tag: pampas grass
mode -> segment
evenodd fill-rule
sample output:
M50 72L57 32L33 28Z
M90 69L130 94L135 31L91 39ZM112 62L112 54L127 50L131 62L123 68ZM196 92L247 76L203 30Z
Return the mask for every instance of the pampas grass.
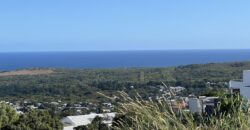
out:
M230 113L226 113L222 112L212 116L194 115L188 112L184 111L180 109L175 113L173 109L170 104L163 100L143 100L139 95L135 98L132 98L124 92L120 92L120 96L121 102L117 110L118 115L122 116L123 118L118 119L114 121L112 129L117 130L250 130L250 121L249 114L244 112L233 106L231 107L232 111ZM227 100L233 100L231 97Z

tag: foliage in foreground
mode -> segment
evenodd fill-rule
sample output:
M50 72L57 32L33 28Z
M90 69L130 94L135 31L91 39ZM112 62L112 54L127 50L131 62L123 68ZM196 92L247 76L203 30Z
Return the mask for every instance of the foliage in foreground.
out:
M169 105L169 104L164 101L145 101L139 97L135 99L130 98L127 94L122 93L122 96L125 102L120 104L120 108L119 110L120 116L116 118L113 124L113 129L118 130L250 130L250 117L248 113L242 111L242 106L244 105L239 96L223 97L221 106L228 106L222 110L219 109L218 113L214 115L198 115L200 114L193 115L187 112L179 110L175 113L173 110Z
M98 116L92 120L91 124L84 126L85 125L76 127L75 126L74 130L110 130L110 129L107 124L104 124L103 122L103 118L102 117L98 117Z
M0 130L62 130L62 124L61 124L59 119L50 115L48 111L35 110L31 110L28 112L24 114L17 114L15 110L10 106L4 103L1 103L0 106Z

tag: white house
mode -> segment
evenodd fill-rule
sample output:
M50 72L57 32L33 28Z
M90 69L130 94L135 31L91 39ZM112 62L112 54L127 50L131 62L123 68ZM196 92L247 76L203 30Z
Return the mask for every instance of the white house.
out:
M219 104L220 102L219 103L219 98L217 97L213 97L199 96L199 98L193 97L194 98L190 98L188 99L189 111L192 113L204 113L204 112L208 114L211 114ZM212 111L209 111L210 110Z
M115 113L104 113L100 114L93 113L86 115L71 116L68 116L62 119L61 122L62 122L64 126L64 130L73 130L73 128L78 126L87 125L91 123L94 118L98 116L103 118L104 119L103 123L110 125L111 125L114 117L115 117Z
M231 91L232 92L238 92L244 97L248 99L250 99L250 70L244 70L243 73L243 80L231 80L229 83L229 88Z
M189 109L191 113L201 113L202 111L201 101L197 98L189 98L188 105L189 105Z

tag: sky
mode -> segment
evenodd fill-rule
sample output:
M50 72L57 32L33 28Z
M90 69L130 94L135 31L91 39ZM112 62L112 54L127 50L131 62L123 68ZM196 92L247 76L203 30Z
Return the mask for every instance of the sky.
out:
M250 48L250 0L5 0L0 2L0 52L38 51L96 51L119 50L156 50L211 49L243 49Z

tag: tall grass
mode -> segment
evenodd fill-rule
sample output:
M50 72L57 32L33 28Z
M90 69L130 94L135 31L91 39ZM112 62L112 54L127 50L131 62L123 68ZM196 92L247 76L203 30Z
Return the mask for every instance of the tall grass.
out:
M129 97L125 92L121 92L122 103L120 105L117 111L120 116L115 120L113 125L113 129L118 130L250 130L250 119L248 113L242 111L241 109L242 103L240 103L240 107L234 107L232 104L229 109L231 111L223 112L225 111L220 112L215 115L208 116L206 115L192 114L188 112L184 111L180 109L178 111L174 111L170 104L163 100L143 100L138 94L137 98L133 98ZM228 98L227 101L235 102L235 100L231 98Z

